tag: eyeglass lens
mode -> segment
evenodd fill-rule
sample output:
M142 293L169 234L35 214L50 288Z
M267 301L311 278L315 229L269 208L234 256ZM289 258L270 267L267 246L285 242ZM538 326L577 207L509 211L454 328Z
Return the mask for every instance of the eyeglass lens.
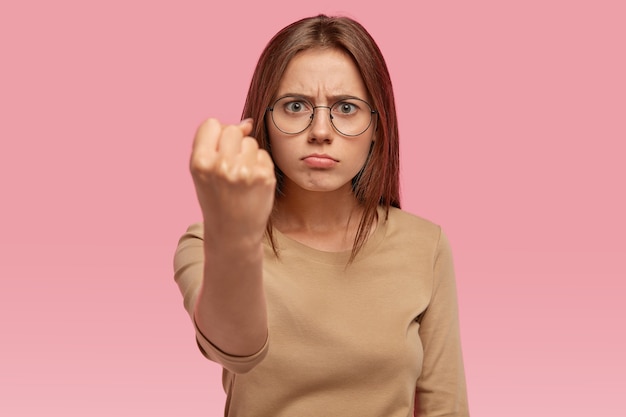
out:
M373 111L368 103L360 99L354 98L350 98L339 101L330 106L313 106L309 101L299 97L286 96L278 99L270 109L273 121L276 127L283 132L289 134L297 134L307 129L312 122L317 112L324 109L328 110L331 123L338 132L344 135L351 136L358 136L367 130L371 123Z

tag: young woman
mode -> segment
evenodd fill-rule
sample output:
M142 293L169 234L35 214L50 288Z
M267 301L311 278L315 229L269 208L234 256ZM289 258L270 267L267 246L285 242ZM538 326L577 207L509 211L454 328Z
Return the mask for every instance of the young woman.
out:
M319 16L300 20L279 31L267 45L254 72L240 125L224 125L210 118L198 128L189 164L204 221L191 226L179 241L175 256L175 277L195 327L197 343L204 355L224 367L223 382L227 397L225 415L247 417L357 416L361 417L468 416L453 267L449 245L439 226L400 210L399 183L398 129L391 81L383 56L367 31L351 18Z

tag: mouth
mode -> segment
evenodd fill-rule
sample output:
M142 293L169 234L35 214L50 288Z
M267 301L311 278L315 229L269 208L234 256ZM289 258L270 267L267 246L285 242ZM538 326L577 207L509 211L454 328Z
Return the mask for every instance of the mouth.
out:
M330 156L325 154L310 154L300 159L308 166L314 168L330 168L336 165L340 161Z

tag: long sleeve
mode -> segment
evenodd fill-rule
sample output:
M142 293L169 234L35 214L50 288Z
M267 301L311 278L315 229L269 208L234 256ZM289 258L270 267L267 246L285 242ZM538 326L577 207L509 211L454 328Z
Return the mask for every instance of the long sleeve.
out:
M421 318L419 334L423 344L424 356L422 372L417 382L415 416L424 417L469 417L464 368L461 347L456 286L453 262L450 246L445 234L441 233L434 258L432 295L429 305Z
M190 226L180 239L178 243L174 257L174 278L183 297L183 304L191 319L196 333L196 338L199 349L205 357L221 365L226 369L234 373L246 373L263 360L268 351L268 342L256 353L250 356L241 357L227 354L214 345L203 335L195 324L194 315L195 304L202 284L204 265L204 249L202 224L197 223Z

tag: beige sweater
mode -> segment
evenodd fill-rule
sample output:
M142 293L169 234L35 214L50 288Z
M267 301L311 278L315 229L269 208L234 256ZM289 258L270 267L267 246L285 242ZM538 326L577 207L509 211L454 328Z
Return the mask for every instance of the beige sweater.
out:
M269 245L265 246L264 281L268 311L269 333L268 341L258 353L249 357L233 357L219 350L196 329L197 342L204 356L224 366L223 382L227 397L225 417L307 417L334 416L349 417L469 416L459 331L458 314L453 263L448 242L437 225L397 209L391 209L388 220L381 222L353 263L348 265L349 252L334 253L318 251L294 241L276 231L280 257L276 258ZM175 279L184 297L185 308L191 314L202 279L203 265L202 224L195 224L181 237L174 259ZM379 210L379 219L385 218Z

